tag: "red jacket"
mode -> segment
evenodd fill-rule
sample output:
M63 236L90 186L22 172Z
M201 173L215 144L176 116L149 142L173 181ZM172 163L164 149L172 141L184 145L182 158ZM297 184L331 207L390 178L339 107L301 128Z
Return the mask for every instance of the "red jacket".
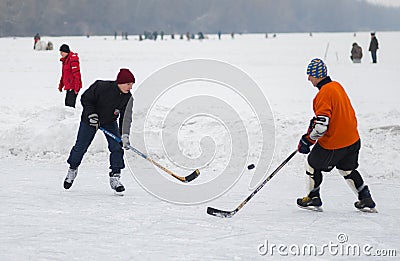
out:
M77 94L82 87L82 84L80 70L79 58L77 53L70 52L67 57L59 59L62 61L62 75L60 81L59 86L58 88L60 92L61 90L62 92L63 86L65 90L73 90Z

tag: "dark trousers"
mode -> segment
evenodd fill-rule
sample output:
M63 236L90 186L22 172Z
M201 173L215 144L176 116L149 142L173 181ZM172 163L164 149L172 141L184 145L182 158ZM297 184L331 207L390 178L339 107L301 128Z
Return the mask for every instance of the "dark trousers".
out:
M371 55L373 63L377 63L377 52L375 51L371 51Z
M95 136L96 132L96 128L91 126L86 123L81 121L78 132L77 139L75 144L71 150L67 163L69 163L71 168L76 169L81 163L83 157ZM123 158L124 152L120 144L110 137L105 134L108 144L108 148L110 152L110 168L114 173L118 172L125 167ZM120 138L121 137L119 131L117 123L115 122L106 125L102 125L103 128Z
M319 188L322 182L323 178L322 172L329 172L335 167L339 170L347 171L351 171L351 173L343 178L347 179L351 179L354 183L355 188L358 189L362 186L364 182L359 172L356 170L359 166L358 162L359 152L361 145L360 139L358 141L351 145L347 147L339 149L332 150L328 150L321 147L317 142L308 156L307 160L309 165L313 168L313 173L307 172L305 173L311 177L314 181L314 189L310 192L309 197L319 196Z
M75 94L74 90L67 90L66 93L65 102L65 106L67 106L75 108L76 101L77 95L78 94Z

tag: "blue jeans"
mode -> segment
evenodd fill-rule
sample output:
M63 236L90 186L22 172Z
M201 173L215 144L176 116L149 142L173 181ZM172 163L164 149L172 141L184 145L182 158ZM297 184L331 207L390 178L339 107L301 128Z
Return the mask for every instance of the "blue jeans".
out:
M371 55L373 63L377 63L377 52L375 51L371 51Z
M69 163L71 168L76 169L81 163L83 157L95 136L96 132L95 128L86 123L81 121L79 128L76 142L74 146L72 147L67 163ZM124 152L120 144L110 137L105 134L108 144L108 148L110 152L110 168L114 173L118 172L125 167L123 158ZM120 138L120 135L117 123L115 122L106 125L102 125L103 128Z

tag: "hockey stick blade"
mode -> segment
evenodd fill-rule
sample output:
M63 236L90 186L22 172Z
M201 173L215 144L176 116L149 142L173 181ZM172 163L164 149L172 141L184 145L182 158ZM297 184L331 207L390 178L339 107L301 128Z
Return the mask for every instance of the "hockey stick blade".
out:
M189 175L184 178L186 180L183 182L187 183L190 182L195 179L199 176L200 172L197 168L196 170Z
M184 183L186 183L190 182L199 176L200 172L198 169L197 169L186 177L180 176L174 173L168 169L156 162L152 159L146 156L146 158L145 159L149 161L153 164L161 169L173 177ZM133 149L136 151L137 151L134 147Z
M222 218L231 218L237 212L236 210L232 211L226 211L217 209L210 207L207 208L207 212L210 216L211 215Z

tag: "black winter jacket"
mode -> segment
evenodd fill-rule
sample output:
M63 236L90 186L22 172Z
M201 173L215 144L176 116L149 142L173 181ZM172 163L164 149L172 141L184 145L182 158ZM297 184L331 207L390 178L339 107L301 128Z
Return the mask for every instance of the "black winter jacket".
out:
M94 113L98 114L100 126L103 124L109 124L115 121L119 118L119 125L120 133L129 133L129 131L132 119L132 110L133 100L130 92L126 94L122 93L118 87L116 81L106 81L98 80L90 86L81 96L81 102L83 107L83 111L81 116L81 120L89 124L88 116ZM123 123L125 117L124 130L122 130L123 126ZM124 116L126 110L126 115Z
M370 42L369 51L377 51L375 50L379 49L378 42L377 38L375 37L373 37Z

